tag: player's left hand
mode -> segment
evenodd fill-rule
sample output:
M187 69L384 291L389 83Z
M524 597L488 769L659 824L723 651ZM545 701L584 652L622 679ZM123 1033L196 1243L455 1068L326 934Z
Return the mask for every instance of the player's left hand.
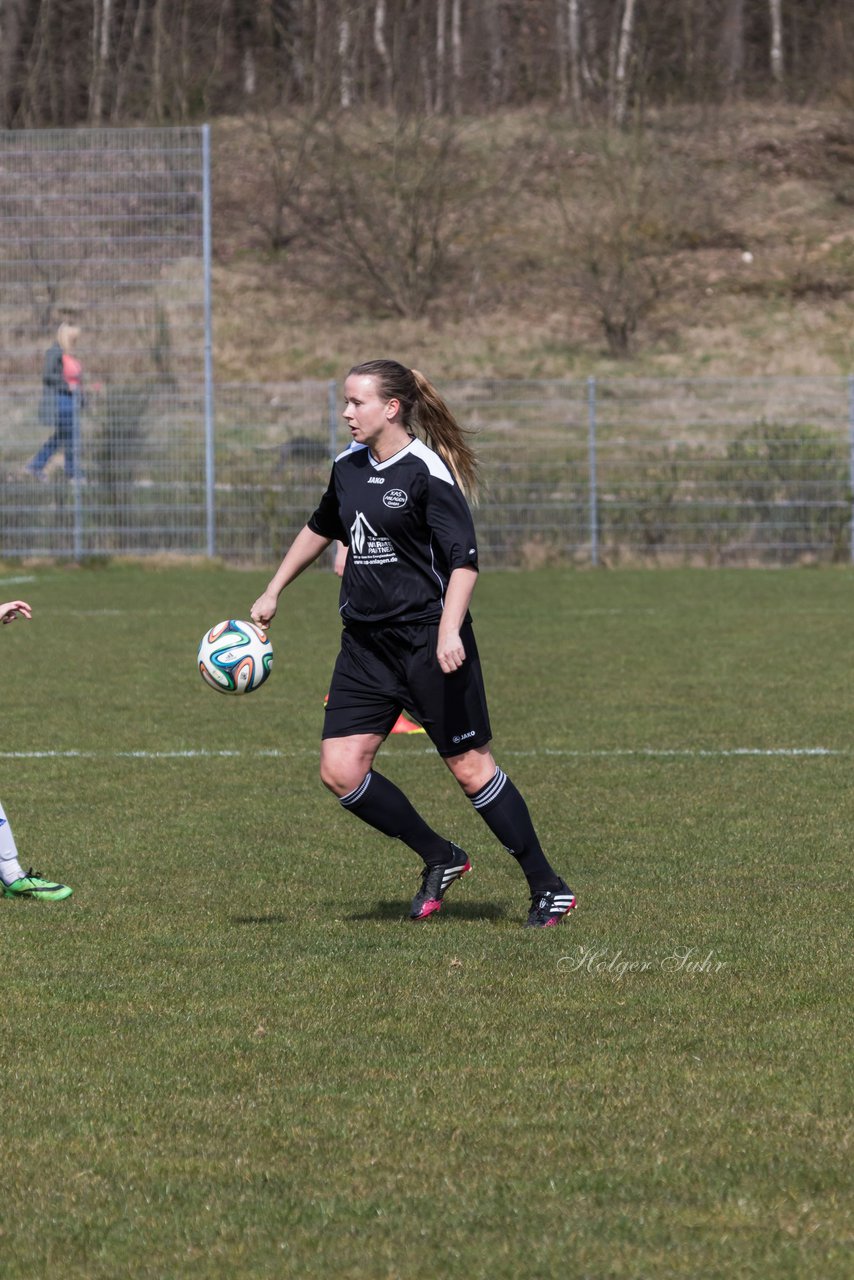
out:
M437 648L437 659L444 674L450 674L461 668L466 659L465 649L458 631L443 632L440 627Z

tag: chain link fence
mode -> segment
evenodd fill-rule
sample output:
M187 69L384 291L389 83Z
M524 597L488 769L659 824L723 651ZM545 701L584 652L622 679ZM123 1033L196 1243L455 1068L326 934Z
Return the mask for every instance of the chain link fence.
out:
M209 180L207 130L195 129L0 131L0 429L0 555L82 556L167 550L197 552L207 547L210 433ZM52 352L67 376L75 360L83 367L80 385L49 373Z
M349 438L340 415L341 387L332 381L213 385L210 291L210 172L207 128L0 132L0 558L189 554L255 563L275 561L313 508L327 480L330 460ZM753 379L604 378L587 380L443 383L433 374L462 423L476 430L485 490L476 516L485 566L643 563L774 564L853 559L854 383L851 378ZM80 329L77 345L59 355L82 361L82 386L68 393L64 417L46 405L43 374L61 324Z
M848 560L852 555L852 439L854 435L854 380L841 377L818 379L594 379L571 381L471 381L442 384L440 388L462 423L476 430L484 484L477 519L483 564L499 566L642 563L769 564ZM312 510L328 478L329 459L350 440L340 416L341 388L335 383L298 383L275 386L219 385L216 390L216 528L219 554L269 561L277 558Z
M854 382L846 378L785 380L639 380L625 379L568 382L463 382L439 387L463 423L475 429L484 487L476 514L483 565L527 568L571 564L782 564L852 560ZM313 509L328 479L331 458L350 441L340 415L342 386L334 382L297 382L271 385L218 384L215 389L215 427L210 482L205 481L202 398L172 398L167 414L159 397L147 403L141 416L143 448L129 431L136 411L126 400L112 411L127 414L104 465L97 451L105 449L103 427L96 423L90 438L84 413L81 451L86 483L69 482L60 465L45 484L25 474L22 463L33 443L33 429L4 435L5 480L0 481L0 558L28 556L206 554L249 564L276 561Z

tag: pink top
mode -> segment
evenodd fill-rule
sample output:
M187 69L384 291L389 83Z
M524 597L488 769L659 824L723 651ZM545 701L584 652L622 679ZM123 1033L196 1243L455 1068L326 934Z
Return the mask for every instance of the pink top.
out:
M62 358L64 379L70 390L74 391L79 389L81 385L82 375L82 363L75 357L65 352Z

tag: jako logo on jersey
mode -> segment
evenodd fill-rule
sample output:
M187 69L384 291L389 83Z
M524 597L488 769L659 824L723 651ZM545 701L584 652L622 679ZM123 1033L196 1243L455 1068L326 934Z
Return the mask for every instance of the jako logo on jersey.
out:
M383 495L383 504L390 508L400 508L405 505L408 499L407 493L399 489L392 489Z
M353 523L350 530L351 540L350 544L356 552L361 553L364 551L368 536L377 537L376 532L365 519L361 512L357 512Z
M377 476L370 476L367 480L367 484L372 484L385 485L385 478Z

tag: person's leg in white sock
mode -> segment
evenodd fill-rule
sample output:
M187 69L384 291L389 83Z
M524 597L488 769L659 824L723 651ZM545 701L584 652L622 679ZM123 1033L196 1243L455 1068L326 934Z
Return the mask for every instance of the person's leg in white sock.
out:
M31 869L25 872L18 861L17 851L10 825L1 804L0 807L0 895L3 899L16 898L40 899L48 901L61 901L71 896L73 891L69 886L47 880Z
M11 828L1 803L0 805L0 879L5 884L10 884L24 876L24 872L19 863L17 851Z

